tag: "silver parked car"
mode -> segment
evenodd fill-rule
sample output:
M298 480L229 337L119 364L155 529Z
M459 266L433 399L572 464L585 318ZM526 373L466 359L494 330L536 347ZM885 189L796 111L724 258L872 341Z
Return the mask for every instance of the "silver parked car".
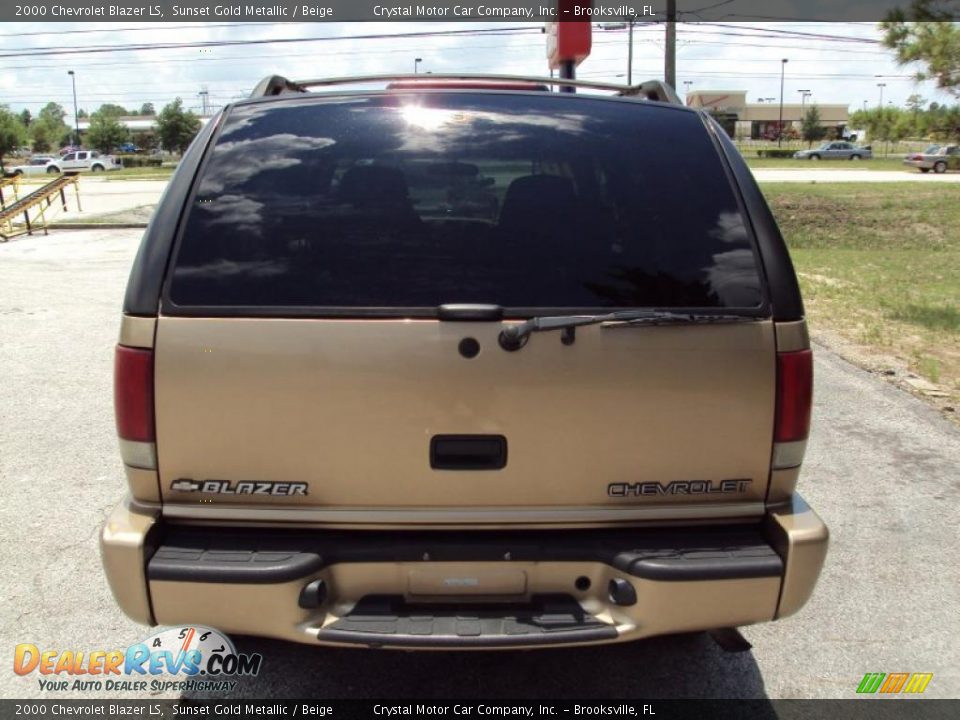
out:
M799 151L794 154L794 159L804 159L814 161L822 159L839 159L855 161L872 158L872 150L869 146L859 147L847 141L824 142L819 148Z
M42 175L47 172L47 167L54 159L48 156L33 156L26 163L18 165L6 167L6 176L21 176Z
M918 168L923 174L931 170L939 174L951 170L960 170L960 145L934 145L927 148L921 153L914 153L907 156L904 161L905 165Z

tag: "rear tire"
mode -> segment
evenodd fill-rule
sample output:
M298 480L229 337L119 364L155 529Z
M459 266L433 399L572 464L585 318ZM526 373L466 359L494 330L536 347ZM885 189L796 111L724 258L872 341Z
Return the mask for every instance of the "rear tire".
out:
M101 165L93 165L91 169L91 171L95 173L104 171L104 167Z
M46 169L47 174L57 174L60 172L58 168L54 167L50 167Z
M861 160L861 156L859 155L852 155L850 158L851 161L859 161Z
M933 167L934 172L938 174L942 174L946 171L947 167L946 163L942 161L937 161Z
M819 161L821 156L817 154L813 154L809 156L809 160L814 161Z

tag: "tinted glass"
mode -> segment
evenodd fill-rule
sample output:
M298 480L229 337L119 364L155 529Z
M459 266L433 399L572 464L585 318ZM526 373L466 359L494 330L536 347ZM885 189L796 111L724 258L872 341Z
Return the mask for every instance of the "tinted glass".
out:
M489 303L511 308L699 307L757 307L762 299L751 241L716 150L697 114L668 107L596 99L465 93L422 95L401 93L334 100L307 99L242 106L232 110L204 170L192 202L174 266L169 295L175 305L348 308L432 308L445 303Z

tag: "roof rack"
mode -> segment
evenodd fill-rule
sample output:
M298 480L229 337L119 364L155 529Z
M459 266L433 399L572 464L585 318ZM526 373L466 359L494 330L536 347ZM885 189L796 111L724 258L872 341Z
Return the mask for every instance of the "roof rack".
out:
M514 83L535 83L552 86L604 90L608 90L620 96L637 97L647 100L679 105L684 105L672 87L661 81L653 80L634 85L622 85L613 83L534 76L442 73L408 74L384 74L313 79L293 81L279 75L269 76L257 84L250 97L255 98L295 93L305 93L311 88L350 84L399 81L420 81L426 83L437 81L481 81L507 84Z

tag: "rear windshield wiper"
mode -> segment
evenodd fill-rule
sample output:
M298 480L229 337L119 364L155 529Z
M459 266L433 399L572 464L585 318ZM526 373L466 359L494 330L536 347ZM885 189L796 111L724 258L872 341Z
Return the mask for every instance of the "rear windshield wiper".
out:
M713 324L747 322L756 320L756 317L746 315L691 313L656 310L629 310L597 315L553 316L534 317L522 323L504 328L499 335L499 344L506 351L516 351L523 347L532 333L553 330L564 330L563 342L568 345L574 342L574 328L578 326L597 324L603 324L607 327L618 327L644 325Z

